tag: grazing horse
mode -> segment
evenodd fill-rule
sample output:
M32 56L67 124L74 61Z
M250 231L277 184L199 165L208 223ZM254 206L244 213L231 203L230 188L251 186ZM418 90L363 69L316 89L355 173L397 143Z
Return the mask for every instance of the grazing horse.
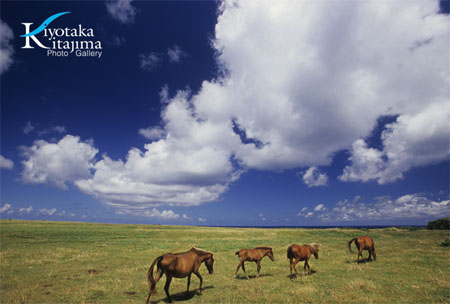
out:
M260 263L263 257L267 256L272 260L270 261L274 261L273 253L271 247L257 247L253 249L242 249L236 252L235 254L239 256L240 260L235 273L235 278L237 277L237 273L240 267L242 266L242 268L245 274L247 279L249 279L249 278L245 270L245 266L244 265L245 261L249 261L254 262L257 264L257 276L255 277L259 278L259 273L261 268Z
M296 268L296 264L300 261L305 261L304 266L304 271L308 266L309 272L311 269L308 261L312 253L317 260L319 258L318 254L319 248L318 244L314 244L316 243L310 245L306 244L301 246L296 244L289 246L287 250L287 257L290 261L290 267L291 279L292 277L292 269L296 270L295 271L295 276L299 275Z
M371 237L366 235L367 236L359 237L355 238L349 241L348 242L348 248L351 253L354 253L351 249L351 243L354 241L358 249L358 253L357 262L359 262L359 257L363 258L362 252L363 250L367 250L369 251L369 255L368 260L371 261L371 256L373 255L374 260L376 260L376 256L375 245Z
M169 302L173 301L169 293L169 288L172 278L181 278L188 277L186 294L189 292L191 274L194 273L200 280L200 286L197 293L201 293L202 287L202 278L199 272L199 268L204 261L210 275L213 273L213 265L214 261L213 257L213 253L192 247L189 251L181 253L167 253L156 258L153 262L148 271L148 278L150 289L146 304L148 303L152 294L156 293L156 284L164 273L166 276L166 282L164 288L166 294ZM155 265L157 265L156 276L154 279L153 275L153 270Z

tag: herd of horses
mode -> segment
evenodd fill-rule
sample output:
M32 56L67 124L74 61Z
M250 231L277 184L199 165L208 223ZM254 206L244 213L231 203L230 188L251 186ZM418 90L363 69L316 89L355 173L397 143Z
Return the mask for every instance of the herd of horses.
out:
M169 292L169 288L172 278L183 278L187 277L187 293L189 292L190 280L193 272L200 280L200 286L196 293L201 294L203 279L199 272L199 268L203 262L208 270L209 274L213 274L213 266L214 260L212 252L192 247L189 251L181 253L167 253L156 258L151 265L148 271L147 275L150 288L146 304L148 304L150 299L151 295L156 293L156 284L163 275L166 275L166 282L164 288L168 301L173 302ZM288 247L287 252L287 257L290 262L290 277L293 278L292 271L294 268L295 276L299 275L296 268L297 262L304 261L304 272L307 268L312 271L308 262L312 254L318 260L319 245L315 243L311 244L300 245L294 244ZM238 272L241 267L247 279L249 278L245 270L245 261L257 263L257 273L256 277L258 278L261 267L260 262L266 255L274 262L273 252L271 247L261 246L251 249L241 249L235 253L239 258L239 263L236 269L234 277L236 278ZM376 259L375 245L371 237L366 235L361 237L354 238L347 242L349 251L353 253L350 243L354 242L358 250L357 262L359 262L363 250L368 250L369 254L368 260ZM154 276L153 274L155 265L157 268Z

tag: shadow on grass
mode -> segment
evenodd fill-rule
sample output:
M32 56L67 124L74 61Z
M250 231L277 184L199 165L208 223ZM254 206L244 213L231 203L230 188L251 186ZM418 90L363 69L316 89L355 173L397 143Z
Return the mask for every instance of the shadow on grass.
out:
M244 275L239 275L234 279L243 280L247 280L246 276ZM270 274L261 274L259 275L260 279L262 277L271 277L274 275ZM257 278L256 275L248 275L249 279L255 279Z
M363 264L371 262L373 262L373 260L369 260L368 258L364 258L362 259L358 260L360 261L356 260L347 260L346 263L349 264L357 263L358 264Z
M172 300L173 301L187 301L191 299L196 295L197 295L197 290L199 289L196 289L192 290L187 293L184 291L185 292L180 292L175 294L171 294ZM151 304L155 304L160 302L162 301L168 303L169 303L167 296L166 298L160 299L161 300L150 301ZM202 288L202 292L206 291L205 290L214 288L214 286L210 285L212 286L206 286Z
M317 273L317 271L312 269L311 268L310 272L299 272L299 274L297 277L295 274L291 276L290 274L286 276L288 277L286 278L290 278L292 280L299 277L312 275L316 273Z

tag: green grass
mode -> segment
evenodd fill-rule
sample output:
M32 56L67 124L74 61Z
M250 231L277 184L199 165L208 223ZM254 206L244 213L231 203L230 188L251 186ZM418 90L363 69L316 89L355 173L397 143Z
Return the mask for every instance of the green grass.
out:
M195 246L214 252L215 262L213 275L208 275L205 265L200 268L206 288L201 295L190 294L185 297L186 279L174 279L169 287L174 300L184 303L450 303L450 249L439 245L448 237L448 231L381 229L362 231L355 229L288 229L222 228L138 225L122 225L1 220L0 283L0 303L144 303L148 290L146 273L154 258L166 252L183 252ZM315 242L320 245L319 258L309 260L314 274L300 276L294 280L289 280L289 263L286 257L286 248L293 243L301 244ZM241 269L237 279L232 278L239 260L234 253L241 248L255 247L259 245L273 246L275 262L263 258L260 278L255 280L256 268L255 263L246 263L246 269L251 279L246 281ZM357 264L355 255L348 252L346 242L357 235L370 234L376 243L377 261ZM157 285L158 294L152 296L152 301L163 303L166 297L163 289L165 277ZM191 290L195 290L200 283L194 275L191 280ZM296 268L301 272L303 265L302 261Z

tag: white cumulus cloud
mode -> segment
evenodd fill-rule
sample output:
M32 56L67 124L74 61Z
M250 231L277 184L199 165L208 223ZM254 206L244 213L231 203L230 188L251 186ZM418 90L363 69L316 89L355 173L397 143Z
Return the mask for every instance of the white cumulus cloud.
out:
M12 169L14 166L14 162L12 160L8 159L1 155L0 156L0 168L3 169Z
M314 211L317 211L326 210L326 207L325 209L323 204L318 204L314 209Z
M55 215L55 214L57 210L56 208L49 209L45 208L41 208L43 209L39 209L39 213L42 215L47 216L51 216Z
M228 189L228 185L237 178L241 172L236 170L230 160L232 154L229 148L230 141L238 142L238 137L230 133L228 137L223 135L229 124L225 124L221 127L216 125L212 126L208 121L203 121L197 118L186 97L187 92L179 92L166 107L162 114L162 118L166 122L165 129L168 135L164 138L145 145L145 151L135 148L129 151L125 161L121 160L113 160L106 156L94 165L95 172L93 177L76 181L76 185L84 192L94 195L106 201L125 203L135 206L144 204L155 206L163 203L173 205L195 205L216 200Z
M138 133L144 137L149 140L154 140L163 138L166 134L166 131L160 127L156 126L158 127L151 127L139 129Z
M427 165L447 159L450 153L450 104L446 102L431 104L420 112L415 114L406 114L400 115L394 123L388 125L386 130L382 133L383 149L382 151L372 148L368 148L366 143L362 140L358 140L353 143L350 159L351 165L346 167L340 179L346 181L361 181L376 180L381 184L394 181L403 177L403 173L413 167Z
M328 165L334 152L346 148L357 139L368 135L380 114L420 112L429 104L446 98L445 89L448 85L448 72L445 61L448 48L448 16L435 14L438 10L438 2L424 1L405 2L381 1L374 2L364 1L330 2L326 1L276 1L242 2L224 1L216 28L215 46L220 53L219 60L228 75L219 82L205 82L201 92L193 100L198 112L214 122L232 118L246 133L247 137L259 141L261 145L250 143L240 145L236 150L237 157L249 168L280 170L299 166ZM429 44L423 44L413 51L409 49L426 38L434 37Z
M0 209L0 214L7 213L9 214L12 210L13 211L12 205L8 203L5 203Z
M115 213L120 214L128 214L136 216L148 217L152 218L171 219L180 219L178 218L188 219L188 217L184 214L181 216L173 211L171 210L166 210L160 211L155 208L150 209L142 208L136 207L138 208L127 208L127 206L122 206L124 207L119 206L119 210Z
M106 2L106 8L109 14L115 19L123 23L132 23L134 20L135 16L137 12L137 9L131 4L132 0L109 0L107 1Z
M66 190L67 186L66 183L90 176L90 171L93 166L94 158L98 150L92 146L92 141L82 142L78 136L66 135L61 140L56 143L50 143L44 140L38 140L30 147L22 147L23 153L26 158L23 162L22 181L33 184L42 183L47 183L55 185Z
M14 37L13 31L11 29L6 23L0 20L0 75L7 71L12 64L13 60L14 49L12 45L11 41Z
M380 220L403 219L438 217L450 216L450 200L446 199L442 200L434 200L420 194L408 194L394 199L388 196L375 198L372 202L365 202L358 196L351 200L347 200L339 201L332 210L324 214L323 219L327 221L343 221L366 220Z
M30 206L26 208L25 207L23 208L19 208L18 210L19 214L29 214L33 211L33 207L31 206Z
M178 45L171 46L173 47L168 48L167 53L169 60L169 62L177 63L180 62L183 57L187 55L186 54Z
M302 178L305 184L309 187L323 186L327 185L328 179L328 177L326 173L322 173L317 167L310 167L304 174Z
M141 54L139 55L140 63L140 68L144 70L151 71L157 67L158 66L159 66L162 61L162 55L156 52L151 52L149 53Z
M109 204L126 208L143 207L152 208L162 204L189 206L217 200L242 173L250 169L281 171L286 169L328 166L337 150L352 148L351 164L342 175L341 180L370 180L375 178L381 182L394 180L411 167L425 165L448 158L448 130L448 89L450 77L448 66L449 15L438 14L439 1L420 0L402 1L268 1L230 1L221 3L213 43L222 76L203 82L198 92L178 91L172 98L164 88L161 95L163 102L160 129L147 129L152 141L141 149L131 148L124 159L112 159L105 155L92 167L92 175L86 173L90 167L92 157L82 157L82 173L67 177L55 170L25 169L31 172L29 180L37 182L71 180L84 192L95 196ZM384 115L397 115L398 119L387 128L383 135L384 151L373 150L362 140L370 134L379 117ZM141 68L150 70L161 61L161 54L141 54ZM319 173L310 183L325 183L325 177ZM36 152L48 144L34 144ZM46 168L54 162L46 158Z

